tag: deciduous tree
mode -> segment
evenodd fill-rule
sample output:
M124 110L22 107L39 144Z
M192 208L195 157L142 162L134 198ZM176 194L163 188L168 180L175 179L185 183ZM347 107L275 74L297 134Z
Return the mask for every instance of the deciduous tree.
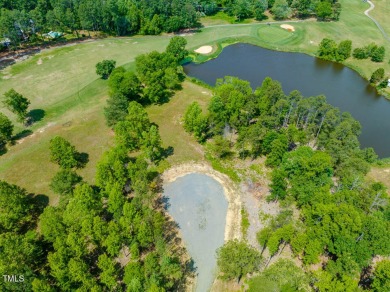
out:
M232 240L225 243L222 247L217 250L217 262L221 272L223 273L222 278L225 279L235 279L239 282L242 276L244 276L248 273L256 272L259 269L261 261L261 257L257 250L250 246L245 242L236 240Z
M17 115L18 119L20 122L24 122L27 116L27 110L29 106L30 102L30 101L21 94L17 92L13 89L11 89L5 93L4 94L5 98L3 102L6 107L12 112Z

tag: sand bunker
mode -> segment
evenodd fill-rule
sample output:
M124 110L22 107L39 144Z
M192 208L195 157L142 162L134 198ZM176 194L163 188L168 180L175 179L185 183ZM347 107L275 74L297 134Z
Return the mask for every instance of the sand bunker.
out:
M203 46L194 51L197 53L203 54L207 54L211 53L213 49L212 46Z
M289 31L293 31L291 32L295 31L295 28L291 25L285 24L282 24L280 27Z

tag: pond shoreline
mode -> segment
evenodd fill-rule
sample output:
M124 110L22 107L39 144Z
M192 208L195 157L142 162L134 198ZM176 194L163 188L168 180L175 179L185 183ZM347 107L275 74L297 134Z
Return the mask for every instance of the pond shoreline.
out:
M227 38L220 41L214 44L206 44L217 48L211 53L205 55L194 53L196 54L190 54L191 60L194 64L201 64L211 60L219 57L219 56L226 47L240 43L252 45L257 46L261 48L278 52L293 53L299 53L323 60L314 54L307 52L299 50L295 51L288 50L276 49L271 46L261 45L257 43L255 39L252 42L249 38L242 39L239 37L234 38ZM363 74L359 67L350 65L343 62L330 61L330 62L344 66L356 72L365 80L369 83L369 79ZM375 87L374 87L378 95L382 95L385 99L390 100L390 95L387 91L383 90L379 90Z
M224 237L225 242L229 240L241 238L241 228L240 224L241 220L241 193L229 177L216 171L209 165L205 163L186 163L174 166L164 172L161 177L164 183L169 183L174 181L179 178L192 173L199 173L207 175L211 177L221 184L223 188L225 197L228 202L228 208L226 218L226 223Z

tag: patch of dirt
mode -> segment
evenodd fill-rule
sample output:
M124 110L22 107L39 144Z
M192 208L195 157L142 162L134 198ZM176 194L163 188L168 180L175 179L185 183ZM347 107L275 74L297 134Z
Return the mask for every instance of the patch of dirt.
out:
M51 122L49 123L43 127L35 131L35 132L30 135L28 135L28 136L17 141L18 144L22 144L25 140L35 137L37 133L41 133L39 134L46 132L44 131L50 127L54 126L57 123L53 122Z
M42 58L39 58L38 62L37 60L37 65L41 65L43 63Z

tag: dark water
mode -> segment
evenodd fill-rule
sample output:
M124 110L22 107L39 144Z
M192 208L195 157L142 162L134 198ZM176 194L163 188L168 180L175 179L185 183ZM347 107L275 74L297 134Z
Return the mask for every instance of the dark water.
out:
M234 76L250 81L253 88L260 86L264 78L268 76L281 82L285 93L297 89L305 96L325 95L329 103L340 108L340 110L349 112L362 124L362 133L359 139L363 147L373 147L380 157L390 157L390 102L383 97L378 95L373 87L356 72L339 64L321 60L304 54L272 51L248 44L235 44L225 48L219 57L202 64L188 64L183 68L187 75L200 79L211 85L215 85L216 79L227 75Z
M164 196L168 199L167 210L178 224L187 249L192 258L197 269L196 292L204 292L209 290L215 277L216 261L216 251L224 242L224 233L226 222L226 216L228 207L228 203L224 195L224 191L222 185L211 177L203 174L193 173L178 178L174 181L164 186Z

